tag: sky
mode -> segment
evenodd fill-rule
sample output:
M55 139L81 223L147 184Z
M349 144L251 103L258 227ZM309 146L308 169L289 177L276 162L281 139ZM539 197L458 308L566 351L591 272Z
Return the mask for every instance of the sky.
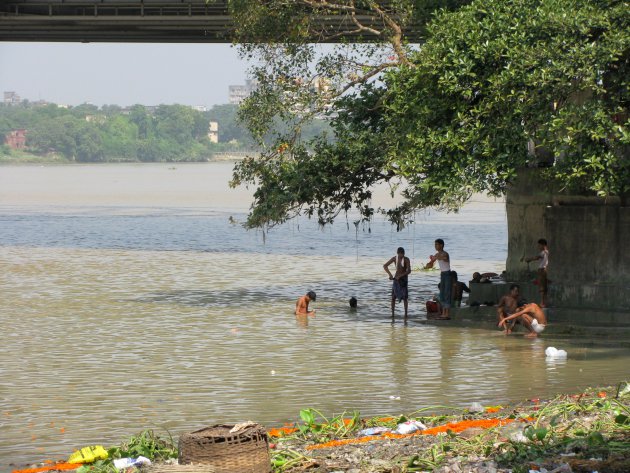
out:
M136 104L151 105L179 103L186 105L211 107L216 104L228 104L228 85L245 84L247 64L239 58L236 49L226 44L146 44L112 43L24 43L0 42L0 93L14 90L21 98L32 101L43 100L59 104L76 105L87 102L97 105L114 104L124 106Z

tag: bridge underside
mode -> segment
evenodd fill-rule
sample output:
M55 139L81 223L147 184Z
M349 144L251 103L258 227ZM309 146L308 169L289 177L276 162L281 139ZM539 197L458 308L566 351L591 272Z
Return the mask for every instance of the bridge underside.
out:
M230 43L233 39L233 23L228 11L227 0L112 0L1 0L0 5L0 41L39 42L120 42L183 43ZM351 30L348 17L340 16L321 17L319 27L331 32ZM344 39L352 41L369 41L369 38L347 35ZM366 17L361 19L368 27L374 20Z
M129 0L123 1L96 0L90 1L60 0L0 1L0 41L78 42L189 42L230 43L232 34L232 23L225 1L208 2L204 0L186 1L156 1L152 0L136 1Z

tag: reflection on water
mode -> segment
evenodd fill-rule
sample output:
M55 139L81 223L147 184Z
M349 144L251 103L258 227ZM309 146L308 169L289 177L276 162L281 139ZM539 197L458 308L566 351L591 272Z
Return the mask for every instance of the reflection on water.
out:
M214 201L224 195L215 190L229 177L229 167L210 164L171 169L165 166L54 167L47 182L41 168L0 167L0 320L4 334L0 360L0 465L68 456L74 448L96 443L112 445L145 428L165 428L175 435L212 423L252 419L270 425L296 420L300 408L313 407L330 414L357 408L363 415L408 413L432 405L468 406L473 401L495 404L602 383L613 383L625 376L630 354L627 350L563 346L569 353L568 361L549 363L545 358L546 340L503 336L500 331L421 325L424 301L436 291L437 273L413 272L410 277L410 319L404 325L399 307L393 324L389 314L390 283L382 267L398 246L405 246L414 266L421 264L433 250L433 239L441 236L463 281L475 270L500 271L506 256L505 214L501 203L472 203L460 215L418 214L417 224L397 233L381 220L355 230L344 222L322 230L303 219L273 230L263 244L262 234L229 223L229 216L242 221L248 200ZM311 288L317 291L316 317L299 318L294 315L295 299ZM162 175L177 176L169 184L170 200L156 191ZM350 295L359 298L358 310L347 307ZM214 190L204 195L200 174ZM108 191L126 189L125 198L108 195ZM150 207L142 188L157 201Z

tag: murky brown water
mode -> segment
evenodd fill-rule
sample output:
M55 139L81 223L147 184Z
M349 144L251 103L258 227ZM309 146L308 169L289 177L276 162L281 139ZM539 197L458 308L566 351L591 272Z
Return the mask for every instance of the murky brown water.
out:
M271 232L264 243L262 235L228 223L229 215L242 220L249 202L247 190L227 190L230 164L26 167L0 166L0 322L3 338L0 354L0 471L9 465L65 457L76 448L94 443L110 446L146 428L167 429L174 435L216 422L255 420L270 426L297 419L300 408L313 407L330 414L358 408L364 415L408 413L432 405L467 406L474 401L495 404L627 379L630 351L622 349L585 347L564 342L570 357L564 362L548 363L543 350L551 344L543 338L533 341L482 330L420 325L423 303L435 290L436 274L413 272L410 279L412 299L409 324L389 319L389 282L381 267L400 244L406 247L415 267L433 250L433 238L444 237L456 270L467 279L474 270L500 270L505 259L506 234L503 204L485 201L469 204L460 215L419 214L417 224L397 233L381 220L357 231L343 221L322 231L303 218ZM317 290L316 318L297 320L291 312L296 298L310 288ZM359 298L359 310L351 313L346 304L351 294Z

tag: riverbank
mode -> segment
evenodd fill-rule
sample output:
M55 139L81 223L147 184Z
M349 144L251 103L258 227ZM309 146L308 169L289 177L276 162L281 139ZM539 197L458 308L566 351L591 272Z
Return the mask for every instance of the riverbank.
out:
M300 412L301 422L268 430L273 472L293 472L398 473L431 471L441 473L468 472L488 473L527 472L619 473L630 471L630 384L623 382L615 386L590 388L578 393L563 394L547 400L532 398L511 406L481 406L475 403L465 410L438 406L395 417L360 418L359 413L345 413L329 419L314 409L305 409ZM151 431L146 431L109 450L110 458L77 468L77 473L92 472L101 473L118 471L113 467L112 458L141 454L152 459L155 464L147 470L177 472L175 441L170 436L161 438ZM56 471L52 465L32 465L31 469L15 470L14 473L34 473L44 471ZM402 424L406 429L421 427L413 433L400 433ZM62 467L65 472L73 468L67 464Z
M42 165L65 164L65 165L76 164L84 165L89 164L144 164L157 163L174 164L195 163L218 162L237 162L242 160L249 156L259 154L254 151L225 151L213 153L204 159L197 158L188 160L158 161L151 161L131 160L127 161L113 160L108 160L91 162L81 161L76 161L66 158L63 154L57 153L50 153L46 155L39 155L30 153L25 151L13 150L9 153L3 153L0 149L0 164L5 165Z
M69 164L73 163L61 154L57 153L50 153L44 156L30 153L25 151L17 150L12 150L8 153L5 153L0 150L0 164L13 165L26 165L39 164L43 165L48 164Z
M362 420L341 439L332 442L326 439L335 436L330 429L311 425L308 430L293 437L280 438L273 457L279 471L302 472L307 465L312 472L407 472L434 471L442 473L455 472L527 472L531 470L563 472L630 472L630 389L626 383L613 387L588 389L580 393L564 394L545 401L534 398L512 406L471 407L467 410L430 416L426 410L401 418ZM356 432L369 427L393 427L412 418L426 425L426 429L407 436L386 435L358 438ZM329 425L339 428L337 420Z

